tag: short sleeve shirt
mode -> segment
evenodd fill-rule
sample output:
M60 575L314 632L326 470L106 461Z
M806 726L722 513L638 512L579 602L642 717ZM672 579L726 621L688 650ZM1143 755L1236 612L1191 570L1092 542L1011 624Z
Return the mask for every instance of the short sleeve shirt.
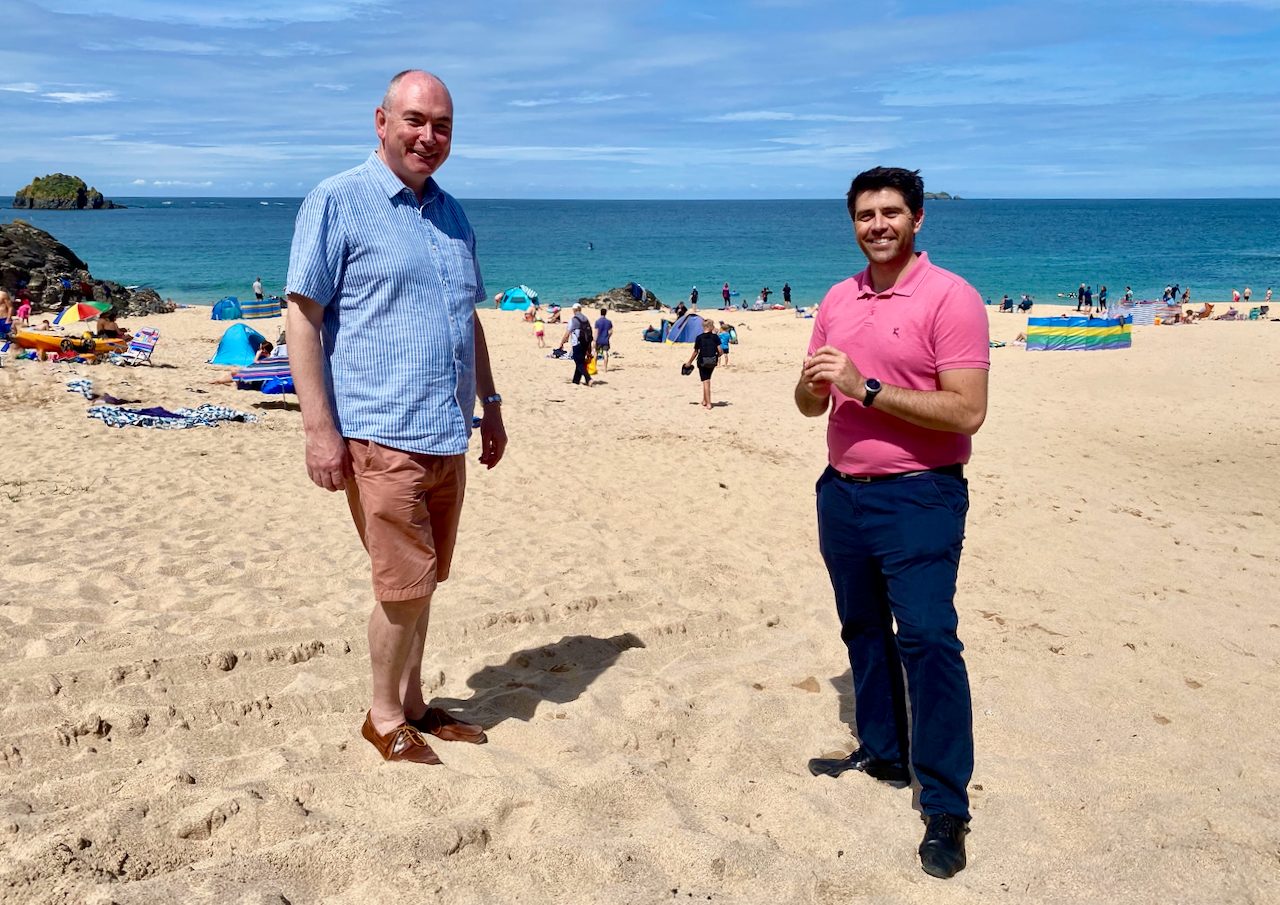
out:
M289 264L288 290L310 298L324 307L322 336L327 386L339 433L346 438L367 439L402 450L438 455L455 455L467 451L475 400L474 306L487 298L477 261L475 236L460 204L429 178L422 201L390 171L375 152L362 165L323 181L306 197L297 216Z
M596 320L595 325L597 345L606 345L610 343L611 333L613 326L612 322L603 316Z
M950 369L990 369L988 322L980 295L962 278L932 264L925 253L919 253L916 265L899 284L880 294L873 290L868 270L831 287L818 309L808 354L827 344L845 352L865 377L874 377L889 385L924 391L939 390L939 374ZM883 474L918 470L968 462L971 452L970 436L920 427L857 401L834 389L827 433L829 464L847 474Z

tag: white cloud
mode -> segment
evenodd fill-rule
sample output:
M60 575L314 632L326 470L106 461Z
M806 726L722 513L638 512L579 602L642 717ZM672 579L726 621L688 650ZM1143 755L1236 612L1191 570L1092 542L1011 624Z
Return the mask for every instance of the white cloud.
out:
M213 181L205 181L197 182L178 180L152 180L151 185L158 187L212 187Z
M564 104L590 105L607 103L632 97L641 97L646 95L609 94L591 93L569 97L513 100L508 102L510 106L528 108Z
M147 180L142 178L136 178L129 183L132 185L139 186L143 186L147 184Z
M183 0L122 0L112 5L110 15L126 20L195 25L203 27L239 27L275 23L314 23L342 21L365 15L386 5L385 0L219 0L215 3L196 4ZM101 0L49 0L44 4L51 12L96 16L104 15Z
M88 91L86 92L47 92L41 95L45 98L59 103L72 104L97 103L111 100L115 98L115 91Z
M21 83L13 83L0 85L0 91L5 91L19 93L37 93L40 87L34 83L26 82Z
M339 92L345 92L349 90L350 86L345 84L329 83L314 83L313 87L318 89Z

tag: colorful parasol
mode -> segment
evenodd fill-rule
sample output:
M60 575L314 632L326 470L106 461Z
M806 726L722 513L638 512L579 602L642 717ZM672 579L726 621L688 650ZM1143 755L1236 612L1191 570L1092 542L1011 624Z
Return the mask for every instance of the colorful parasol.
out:
M54 320L54 324L66 325L96 318L112 307L110 303L93 301L94 302L80 302L63 309Z

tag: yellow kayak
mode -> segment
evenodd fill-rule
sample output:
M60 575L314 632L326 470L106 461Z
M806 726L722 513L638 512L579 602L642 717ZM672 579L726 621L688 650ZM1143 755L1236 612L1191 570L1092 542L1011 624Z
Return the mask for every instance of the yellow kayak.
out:
M95 337L90 334L73 335L32 330L19 330L11 338L14 344L21 347L35 350L42 353L71 352L85 354L101 355L114 351L122 351L127 348L129 340L124 338Z

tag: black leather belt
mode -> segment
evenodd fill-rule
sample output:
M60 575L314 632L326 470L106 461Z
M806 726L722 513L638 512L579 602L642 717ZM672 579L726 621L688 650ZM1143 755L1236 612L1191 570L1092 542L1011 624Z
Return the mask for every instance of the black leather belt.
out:
M843 481L857 483L869 483L911 477L931 473L942 474L959 478L963 478L963 464L954 464L933 468L906 472L870 475L863 475L847 474L835 470L836 476Z

